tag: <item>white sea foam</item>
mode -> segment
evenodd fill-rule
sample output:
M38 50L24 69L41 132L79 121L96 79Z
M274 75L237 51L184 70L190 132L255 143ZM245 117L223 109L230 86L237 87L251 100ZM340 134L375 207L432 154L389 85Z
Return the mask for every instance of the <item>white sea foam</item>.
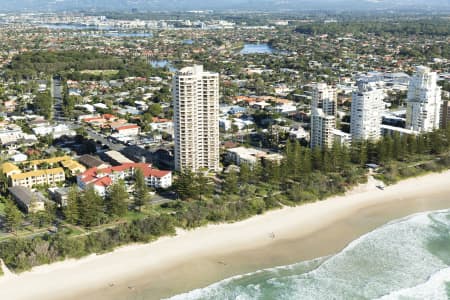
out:
M419 296L411 299L446 299L445 282L449 280L450 248L445 246L450 243L450 210L418 214L389 223L355 240L339 253L326 259L312 261L260 271L227 279L204 288L176 296L170 299L237 299L241 300L254 299L264 300L271 299L372 299L390 295L388 299L398 299L404 297Z
M206 287L193 290L187 293L177 295L167 299L174 300L207 299L217 299L218 295L222 299L233 299L238 300L255 299L255 294L249 295L247 293L252 291L252 289L257 289L254 284L249 283L248 285L239 285L239 283L244 282L248 279L259 276L268 278L268 281L271 281L274 286L284 287L284 283L277 283L275 281L278 276L285 276L292 273L298 274L310 271L325 261L329 257L322 257L313 260L301 262L295 264L260 270L242 275L237 275L223 280ZM226 289L232 286L234 287L230 290Z
M447 293L447 289L446 284L450 282L450 268L446 268L432 275L428 281L424 283L411 288L407 288L392 292L388 295L379 298L379 300L398 300L402 299L417 300L427 299L440 300L447 300L449 296Z

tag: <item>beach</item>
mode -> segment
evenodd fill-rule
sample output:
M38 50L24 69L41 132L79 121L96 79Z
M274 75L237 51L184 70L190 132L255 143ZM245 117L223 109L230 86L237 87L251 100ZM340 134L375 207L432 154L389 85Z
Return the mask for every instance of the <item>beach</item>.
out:
M390 221L419 212L450 208L450 171L438 174L432 174L417 178L408 179L383 190L376 187L377 183L372 180L366 185L357 188L344 195L313 203L292 208L288 207L270 212L244 221L231 224L211 225L191 231L178 231L177 236L162 238L150 244L126 246L104 255L94 255L78 260L70 260L35 268L18 276L7 272L0 279L0 299L160 299L208 285L231 276L330 255L342 250L346 245L360 236Z

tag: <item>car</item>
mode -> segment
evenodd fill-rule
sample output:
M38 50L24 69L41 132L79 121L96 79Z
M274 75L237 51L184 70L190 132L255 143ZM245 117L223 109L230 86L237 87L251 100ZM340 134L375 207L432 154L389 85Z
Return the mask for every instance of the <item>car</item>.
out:
M376 187L381 190L384 190L386 188L382 185L377 185Z

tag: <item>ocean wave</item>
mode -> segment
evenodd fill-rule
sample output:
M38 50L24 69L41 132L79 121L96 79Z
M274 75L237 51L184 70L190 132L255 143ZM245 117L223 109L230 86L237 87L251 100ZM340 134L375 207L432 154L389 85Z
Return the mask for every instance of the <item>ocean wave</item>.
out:
M311 260L300 262L295 264L275 267L261 270L241 275L237 275L223 280L213 284L205 288L196 289L187 293L177 295L167 299L173 300L206 299L217 299L216 296L220 294L221 299L233 299L238 300L255 299L256 291L260 287L252 283L255 282L266 280L270 282L273 278L280 277L284 277L306 273L320 266L328 257L322 257ZM246 291L240 287L245 287L248 291ZM274 282L272 283L275 285L278 283Z
M444 210L417 214L391 222L363 236L349 244L343 251L331 257L297 264L264 270L244 275L236 276L197 290L169 298L173 300L188 299L233 299L237 300L257 299L374 299L390 295L396 299L433 288L439 290L436 297L445 295L445 283L448 269L450 265L450 210ZM447 298L423 297L414 299L434 299L438 300Z
M414 287L402 289L397 291L392 292L388 295L382 297L377 300L399 300L403 299L414 300L430 299L437 300L448 300L450 295L449 294L447 285L450 283L450 268L446 268L432 275L427 282L418 285Z

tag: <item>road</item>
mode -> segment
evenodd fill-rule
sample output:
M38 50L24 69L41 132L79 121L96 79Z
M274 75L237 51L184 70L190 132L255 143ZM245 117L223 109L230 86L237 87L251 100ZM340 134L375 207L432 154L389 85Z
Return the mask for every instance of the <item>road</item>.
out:
M51 93L54 100L54 105L53 118L56 123L63 123L67 125L73 129L80 127L79 125L63 116L63 99L62 95L63 89L61 80L55 76L51 81ZM102 145L107 145L111 150L122 151L125 147L124 145L112 143L111 141L107 140L107 138L100 134L88 128L85 128L89 138L98 141L102 143Z
M125 147L123 144L118 143L114 143L106 138L105 136L100 134L93 130L89 128L85 128L86 131L88 135L88 137L94 140L98 141L103 145L105 145L109 147L109 149L121 152Z
M59 78L53 77L51 81L51 94L54 100L54 104L53 117L54 121L58 123L60 122L64 124L67 120L64 116L62 108L63 108L63 101L62 94L63 90L62 86L61 81Z

